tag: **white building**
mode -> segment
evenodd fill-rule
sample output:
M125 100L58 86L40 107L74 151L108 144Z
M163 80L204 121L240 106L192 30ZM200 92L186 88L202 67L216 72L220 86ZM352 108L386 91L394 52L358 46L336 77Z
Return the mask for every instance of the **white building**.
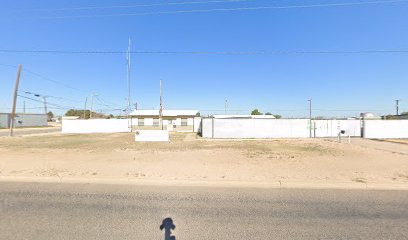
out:
M40 114L20 113L16 113L14 125L16 127L29 127L48 126L48 121L47 123L48 118L47 114ZM0 128L8 128L10 127L10 123L11 115L10 113L0 113Z
M143 129L161 129L163 125L163 130L178 131L182 131L197 132L200 126L201 118L197 116L198 110L163 110L162 115L162 123L160 122L159 115L159 110L134 110L130 115L132 128L140 130Z

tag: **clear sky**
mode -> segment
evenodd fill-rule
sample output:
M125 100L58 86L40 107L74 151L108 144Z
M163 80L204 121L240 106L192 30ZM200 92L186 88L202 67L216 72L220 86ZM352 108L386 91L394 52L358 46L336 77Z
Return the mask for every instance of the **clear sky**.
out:
M228 98L228 113L249 113L251 109L257 108L262 112L270 112L288 117L308 116L308 98L313 98L314 116L352 116L365 111L386 114L395 112L395 99L402 99L400 105L401 111L408 111L408 52L380 53L355 53L361 51L396 50L408 51L408 1L326 0L258 0L223 1L187 0L42 0L2 0L0 4L0 50L126 51L129 36L132 40L132 50L136 52L144 51L255 52L266 51L266 54L172 54L132 53L132 102L138 101L139 109L159 109L159 80L163 79L164 109L199 109L203 114L224 113L224 101ZM85 98L95 92L99 97L95 102L95 109L116 109L125 107L127 94L126 71L126 55L122 53L107 54L43 53L12 53L0 52L0 112L10 111L17 64L21 63L24 70L21 77L20 90L52 96L48 99L52 111L61 114L66 110L53 108L83 107ZM41 112L42 103L18 97L19 109L25 99L27 111ZM37 99L37 97L21 92L20 95ZM233 8L237 10L231 11L213 10ZM332 53L350 51L354 53ZM282 51L287 53L275 54Z

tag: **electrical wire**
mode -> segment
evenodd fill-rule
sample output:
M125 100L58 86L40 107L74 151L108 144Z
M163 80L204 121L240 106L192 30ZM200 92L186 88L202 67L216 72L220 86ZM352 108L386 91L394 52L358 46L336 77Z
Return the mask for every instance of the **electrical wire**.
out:
M37 93L31 91L19 90L20 93L28 94L32 94L37 97L41 96L49 98L52 98L56 100L68 101L71 102L82 103L82 101L75 100L62 97L60 97L48 95Z
M63 109L70 109L74 107L63 106L58 104L52 103L47 102L47 105ZM36 99L28 97L21 95L16 95L19 97L30 100L41 103L43 103L43 101Z
M191 5L206 4L227 3L248 2L253 2L257 0L214 0L212 1L201 1L179 2L171 2L159 3L147 4L129 5L125 5L105 6L101 6L79 7L68 8L46 9L20 9L20 11L61 11L82 10L86 10L107 9L114 9L129 8L150 7L162 6L181 5Z
M316 8L335 7L357 6L366 5L386 4L395 3L403 3L408 1L406 0L389 0L385 1L376 1L358 2L336 3L320 4L300 5L278 6L264 6L248 7L226 8L204 9L183 10L165 11L158 11L135 13L111 14L89 15L73 15L69 16L47 17L41 17L37 19L56 19L79 18L83 18L106 17L115 17L138 16L154 15L171 14L194 13L222 12L229 11L243 11L266 10L296 9Z
M58 81L55 80L44 76L43 75L30 70L25 67L23 67L22 70L24 72L26 72L43 80L57 84L63 86L72 90L84 92L88 92L87 91L80 89L76 87L73 87L62 82ZM0 66L3 66L17 69L18 67L13 65L5 64L1 64L0 62ZM0 49L0 53L2 52Z
M96 100L98 101L100 105L107 107L112 107L117 106L115 107L120 106L115 104L113 105L109 104L105 101L101 99L100 98L98 95L95 95Z
M349 50L327 51L323 50L319 51L303 51L305 50L297 51L131 51L130 54L169 54L192 55L292 55L299 54L303 55L312 54L317 54L321 55L330 54L404 54L408 53L407 49L379 49L375 50ZM83 51L61 50L28 50L6 49L0 49L0 53L33 53L56 54L124 54L128 51ZM43 78L56 83L61 83L54 80L51 80L40 75L29 71L32 73ZM68 86L67 87L77 90L79 89Z

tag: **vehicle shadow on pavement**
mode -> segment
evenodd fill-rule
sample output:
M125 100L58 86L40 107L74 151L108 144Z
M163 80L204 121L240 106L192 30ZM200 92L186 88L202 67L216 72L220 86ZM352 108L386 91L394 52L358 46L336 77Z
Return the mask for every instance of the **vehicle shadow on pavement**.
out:
M163 230L163 228L165 232L165 236L164 240L174 240L176 239L175 236L171 236L172 232L171 231L175 229L176 226L174 224L172 218L165 218L162 222L161 227L160 225L160 230Z

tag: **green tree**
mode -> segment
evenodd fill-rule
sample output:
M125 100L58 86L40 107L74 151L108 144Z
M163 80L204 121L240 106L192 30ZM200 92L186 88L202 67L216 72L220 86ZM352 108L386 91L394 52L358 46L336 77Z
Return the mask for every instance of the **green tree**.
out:
M47 114L48 116L48 120L50 120L55 117L54 116L53 112L49 111Z
M266 112L268 113L265 113L265 115L274 115L270 112Z
M65 114L65 116L77 116L82 119L84 118L84 110L80 110L70 109ZM93 119L94 118L107 118L107 116L103 114L92 112ZM89 119L90 117L90 110L85 110L85 119Z
M200 112L197 112L196 115L196 117L200 117L201 116Z
M276 115L272 115L277 119L281 119L282 117L282 116L278 114L274 114Z
M258 109L254 109L253 111L252 109L251 115L262 115L261 111L260 113Z

